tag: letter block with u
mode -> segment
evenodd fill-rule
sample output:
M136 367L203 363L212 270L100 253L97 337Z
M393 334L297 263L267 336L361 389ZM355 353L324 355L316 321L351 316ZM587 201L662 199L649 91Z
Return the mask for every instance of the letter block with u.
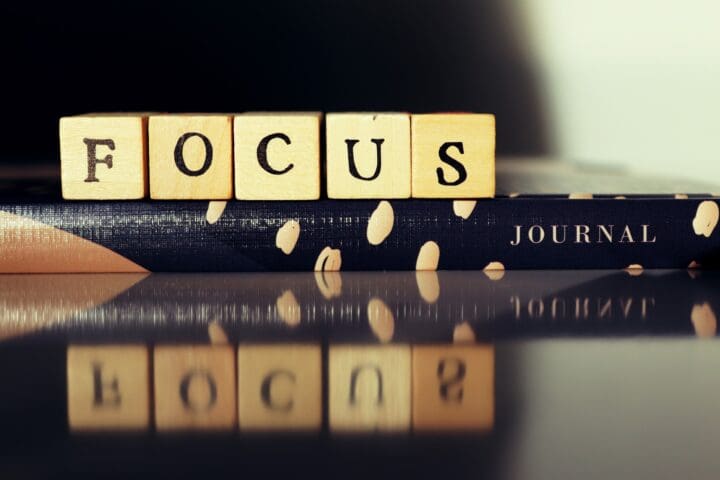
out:
M175 199L218 200L231 199L233 194L232 137L232 118L228 115L210 115L189 114L185 115L155 115L150 117L148 126L149 148L149 169L150 197L154 199Z
M316 200L320 198L320 126L323 114L317 112L271 113L250 112L235 116L233 132L234 140L235 197L240 200Z
M413 371L413 428L418 431L463 430L485 431L491 428L494 422L494 349L492 345L457 345L453 346L441 345L414 346L412 355Z
M410 118L408 113L331 113L326 115L326 142L327 194L329 198L344 199L379 198L410 198L411 167L410 142Z
M60 145L62 192L63 198L73 200L131 200L143 198L147 192L147 116L142 114L105 114L99 115L90 114L60 118Z
M406 345L388 345L384 346L331 346L329 350L328 370L329 374L329 423L331 431L409 431L411 412L411 356L410 347Z
M413 114L411 119L412 127L412 197L417 198L480 198L495 197L495 117L490 114L452 113L454 114Z
M147 347L140 345L98 345L96 346L69 346L67 354L68 421L71 430L141 430L149 428L150 410L149 357Z
M233 346L199 346L157 346L154 351L155 420L158 431L181 430L230 430L236 426L235 354Z
M320 430L322 423L322 357L320 345L307 344L245 345L241 344L238 350L238 410L239 426L242 431L257 430Z

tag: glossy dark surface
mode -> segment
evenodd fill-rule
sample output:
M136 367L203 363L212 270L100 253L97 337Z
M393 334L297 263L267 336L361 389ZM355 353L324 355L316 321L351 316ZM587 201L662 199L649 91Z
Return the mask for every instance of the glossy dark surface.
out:
M720 306L720 274L694 271L598 272L507 272L469 272L345 274L323 279L312 274L276 275L26 276L0 276L1 343L0 348L0 474L3 478L56 476L61 473L143 477L157 476L351 478L633 478L716 478L720 468L716 447L720 439L720 351L715 337ZM248 434L238 430L224 434L166 435L158 432L85 434L71 433L67 422L65 362L68 345L134 342L155 345L176 342L206 343L209 323L220 325L233 344L276 341L318 342L325 351L336 343L451 343L462 323L465 339L469 328L478 343L494 345L494 426L489 432L425 434L412 430L394 434L337 435L329 431L326 417L321 431L308 434ZM382 330L367 316L370 299L381 299L391 313ZM288 305L289 290L296 301Z

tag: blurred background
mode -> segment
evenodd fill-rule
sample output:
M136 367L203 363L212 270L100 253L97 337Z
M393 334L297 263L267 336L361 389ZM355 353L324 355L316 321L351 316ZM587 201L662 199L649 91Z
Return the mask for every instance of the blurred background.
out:
M720 181L720 76L720 4L711 0L448 0L201 2L57 2L44 6L29 2L7 2L0 6L0 39L3 67L2 163L50 163L58 166L57 121L59 116L96 111L148 111L341 110L477 111L497 114L499 155L550 155L696 179Z

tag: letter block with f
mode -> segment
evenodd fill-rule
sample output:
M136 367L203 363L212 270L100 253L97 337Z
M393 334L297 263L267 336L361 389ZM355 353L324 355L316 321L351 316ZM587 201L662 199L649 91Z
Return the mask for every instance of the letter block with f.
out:
M147 192L147 116L140 114L103 114L65 117L60 119L60 145L62 192L63 198L71 200L130 200L143 198Z
M140 345L114 345L76 346L70 345L67 352L68 421L71 430L140 430L149 428L150 410L149 358L147 347Z

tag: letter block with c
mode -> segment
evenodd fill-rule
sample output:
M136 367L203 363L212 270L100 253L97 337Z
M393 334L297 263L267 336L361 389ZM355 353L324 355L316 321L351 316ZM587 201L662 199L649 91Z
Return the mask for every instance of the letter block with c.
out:
M240 344L238 351L238 417L241 431L258 430L320 430L322 423L322 357L320 345L306 344L246 345Z
M416 431L465 430L484 431L492 428L494 421L494 349L492 345L440 345L414 346L412 354L413 414L413 427Z
M412 144L412 198L480 198L495 197L495 117L489 114L450 113L452 114L413 114L411 118Z
M181 430L230 430L236 426L235 354L233 346L198 346L157 346L154 350L155 422L158 431Z
M240 200L316 200L320 198L320 131L322 116L320 112L270 113L250 112L234 116L234 134L235 197Z
M232 118L228 115L211 115L188 114L184 115L150 115L148 128L149 146L149 170L150 198L155 199L171 199L224 200L232 198L233 193L232 154Z
M70 345L67 352L68 421L70 429L75 431L90 430L141 430L149 428L150 410L149 355L146 347L141 345L114 345L76 346Z
M59 127L60 143L62 196L67 200L131 200L143 198L147 193L147 116L142 114L105 114L99 115L89 114L61 118Z

